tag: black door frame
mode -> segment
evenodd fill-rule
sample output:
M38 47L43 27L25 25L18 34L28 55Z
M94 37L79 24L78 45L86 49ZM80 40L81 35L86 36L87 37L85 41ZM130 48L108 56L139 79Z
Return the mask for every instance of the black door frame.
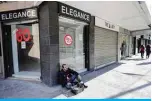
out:
M6 25L2 24L2 34L3 48L3 52L4 66L5 78L12 76L13 72L14 74L13 65L13 60L12 49L12 45L11 30L11 25Z
M85 25L87 26L84 26L83 35L83 40L84 42L83 43L84 47L83 45L85 57L85 67L89 72L90 66L90 61L89 63L90 59L89 56L90 58L89 47L89 25Z

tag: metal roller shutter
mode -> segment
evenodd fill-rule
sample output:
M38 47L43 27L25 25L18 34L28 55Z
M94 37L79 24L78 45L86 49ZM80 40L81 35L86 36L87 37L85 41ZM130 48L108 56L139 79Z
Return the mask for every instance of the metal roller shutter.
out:
M95 27L95 63L96 67L103 65L110 64L108 63L115 62L117 59L117 34L118 36L117 32L116 32L102 28L98 27Z

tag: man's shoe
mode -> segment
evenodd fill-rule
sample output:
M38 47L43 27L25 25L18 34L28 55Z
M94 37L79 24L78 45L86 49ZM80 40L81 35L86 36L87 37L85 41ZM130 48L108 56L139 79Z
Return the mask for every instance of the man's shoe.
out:
M84 88L88 88L88 86L84 85Z

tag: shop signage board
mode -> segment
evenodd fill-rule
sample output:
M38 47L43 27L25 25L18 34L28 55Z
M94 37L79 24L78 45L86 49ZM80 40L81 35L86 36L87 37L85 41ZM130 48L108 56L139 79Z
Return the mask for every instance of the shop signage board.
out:
M26 9L14 10L10 11L0 12L0 21L11 21L18 20L33 19L37 19L38 18L37 9L38 8L30 8Z
M72 36L68 34L67 33L64 37L64 43L69 46L70 45L72 45L73 41Z
M112 29L115 29L115 25L109 23L105 21L105 26Z
M78 9L70 6L62 3L58 3L58 11L59 15L60 15L72 18L83 21L89 23L90 23L91 19L91 14L88 13Z
M95 17L95 26L97 26L107 29L114 31L120 32L119 31L119 26L111 23L107 21L97 17Z

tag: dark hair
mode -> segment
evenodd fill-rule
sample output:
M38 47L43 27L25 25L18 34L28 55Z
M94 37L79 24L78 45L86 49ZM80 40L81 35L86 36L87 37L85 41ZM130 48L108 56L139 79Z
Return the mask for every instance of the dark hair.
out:
M62 68L65 68L63 67L67 64L62 64Z

